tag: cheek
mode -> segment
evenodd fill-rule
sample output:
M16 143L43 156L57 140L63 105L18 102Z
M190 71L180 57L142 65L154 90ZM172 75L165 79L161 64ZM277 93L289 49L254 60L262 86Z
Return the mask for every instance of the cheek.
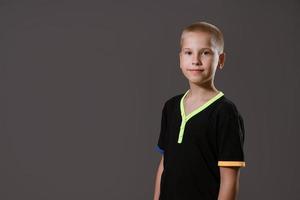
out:
M213 65L215 65L218 61L219 60L212 58L214 57L210 57L205 59L204 58L203 62Z
M180 63L181 68L186 68L188 64L187 60L186 59L182 59L181 58Z
M208 62L212 62L213 61L213 57L208 56L206 57L205 57L201 60Z
M183 64L189 64L191 61L191 59L187 58L182 58L181 61Z

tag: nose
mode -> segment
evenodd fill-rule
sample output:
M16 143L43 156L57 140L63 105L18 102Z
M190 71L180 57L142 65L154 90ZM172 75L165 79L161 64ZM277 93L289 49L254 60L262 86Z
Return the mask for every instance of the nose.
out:
M199 65L201 62L200 56L198 54L194 56L193 56L192 60L193 58L192 62L192 65Z

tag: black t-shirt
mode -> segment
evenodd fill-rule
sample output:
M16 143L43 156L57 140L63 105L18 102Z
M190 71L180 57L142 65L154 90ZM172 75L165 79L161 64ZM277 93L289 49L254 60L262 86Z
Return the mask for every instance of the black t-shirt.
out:
M232 166L245 167L243 147L244 139L244 126L242 117L233 102L225 97L224 93L220 91L218 94L186 116L183 105L183 100L189 91L189 89L185 94L181 94L168 99L164 104L162 111L160 135L158 140L157 149L160 153L164 155L164 169L161 177L160 192L160 200L217 200L220 186L220 177L219 166Z

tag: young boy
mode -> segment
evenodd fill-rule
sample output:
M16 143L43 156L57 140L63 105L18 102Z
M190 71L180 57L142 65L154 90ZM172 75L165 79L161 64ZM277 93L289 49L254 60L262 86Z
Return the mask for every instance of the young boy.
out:
M185 28L182 33L181 38L181 48L179 53L180 63L180 67L184 75L188 80L190 88L184 93L172 97L165 102L162 111L161 128L157 146L157 149L162 155L160 163L158 167L155 184L154 200L236 200L239 187L239 171L240 167L245 167L243 147L244 139L244 126L242 117L234 103L226 97L222 91L217 90L214 84L214 79L216 68L223 69L225 59L223 33L215 26L206 22L196 22Z

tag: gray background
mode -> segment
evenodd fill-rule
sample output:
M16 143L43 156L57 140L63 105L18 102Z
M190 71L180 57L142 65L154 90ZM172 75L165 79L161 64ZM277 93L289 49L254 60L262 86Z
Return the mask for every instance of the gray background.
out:
M181 29L194 21L203 20L217 25L224 32L227 57L223 70L217 70L215 86L235 102L244 119L246 131L245 142L246 167L241 170L239 199L247 200L260 199L300 199L299 150L299 97L300 82L299 55L299 1L200 1L120 1L16 1L0 0L0 82L1 91L0 176L0 199L7 200L66 200L98 199L109 200L127 199L133 200L152 199L156 169L161 156L155 149L158 138L162 105L167 99L188 89L188 83L179 69L178 49Z

